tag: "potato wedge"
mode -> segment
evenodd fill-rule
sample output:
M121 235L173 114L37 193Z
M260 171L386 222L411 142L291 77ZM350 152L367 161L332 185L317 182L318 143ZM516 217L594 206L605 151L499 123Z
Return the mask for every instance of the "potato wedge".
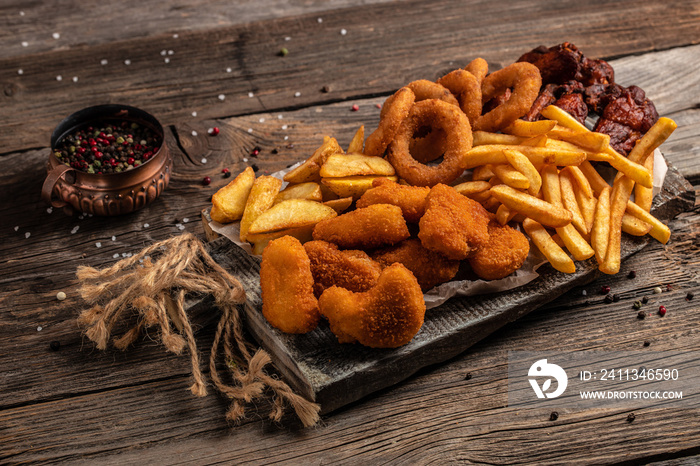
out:
M322 193L320 185L315 182L308 182L304 183L289 185L284 189L278 193L274 201L274 205L285 200L294 199L304 199L321 202L322 198Z
M320 181L341 198L347 197L351 197L356 200L364 194L364 192L373 187L372 184L373 180L377 178L386 178L392 181L397 181L399 177L393 176L383 176L379 177L375 176L349 176L351 177L337 178L324 178Z
M322 178L339 178L343 177L367 175L382 176L388 176L395 175L395 169L387 160L381 157L362 155L364 154L331 154L321 167L319 173Z
M289 172L284 177L284 181L291 183L301 183L311 181L316 181L320 180L319 172L322 165L330 155L344 152L334 137L325 136L322 145L301 165Z
M250 227L256 218L272 206L282 184L282 180L271 176L262 176L256 179L251 189L241 221L240 226L240 239L242 242L247 241L247 235Z
M239 220L243 215L248 197L255 180L255 175L254 171L251 167L247 167L244 171L237 175L235 179L217 191L212 197L212 207L210 213L212 220L222 224L230 223Z
M322 220L337 216L336 211L332 208L319 202L302 199L290 199L278 203L259 215L250 226L248 232L248 240L255 241L260 238L259 235L275 232L281 230L286 230L304 227L310 225L314 225Z
M264 233L256 235L249 235L249 239L252 243L252 252L256 255L261 255L264 249L270 241L285 236L292 236L298 239L302 244L312 240L312 234L315 224L312 225L296 228L280 230L272 233Z
M356 132L353 137L348 147L347 153L351 153L362 154L364 146L364 137L365 133L364 126L363 124Z

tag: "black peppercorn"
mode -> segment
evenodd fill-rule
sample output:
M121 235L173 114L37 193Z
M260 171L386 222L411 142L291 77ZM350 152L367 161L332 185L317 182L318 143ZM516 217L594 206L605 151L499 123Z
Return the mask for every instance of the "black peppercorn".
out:
M643 311L639 311L637 315L638 319L642 320L645 319L646 315L647 314Z
M464 380L470 380L472 377L471 371L470 373L469 371L466 375Z
M557 420L559 416L558 412L554 411L550 414L550 421L555 421Z
M627 421L631 423L632 422L634 421L636 417L634 413L629 413L627 417Z
M59 350L61 345L59 341L52 341L49 346L52 351L57 351Z
M607 294L604 299L604 302L607 303L611 303L615 300L614 299L612 294Z

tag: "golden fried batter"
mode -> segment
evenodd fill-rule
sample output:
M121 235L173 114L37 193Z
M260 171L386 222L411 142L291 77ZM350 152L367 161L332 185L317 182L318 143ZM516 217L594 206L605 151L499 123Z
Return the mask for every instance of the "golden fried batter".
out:
M356 250L339 250L337 245L323 241L309 241L303 245L310 260L312 273L314 280L314 291L317 298L325 289L336 286L357 292L366 291L375 285L382 269L381 265L371 259L364 251Z
M459 261L448 259L441 254L424 248L418 238L410 238L394 246L375 251L372 255L373 259L384 266L389 266L394 263L400 263L410 270L416 278L423 291L427 291L439 284L449 281L457 274L459 267Z
M396 263L383 270L375 286L366 292L356 293L335 286L324 291L319 300L320 311L329 321L331 329L341 343L358 342L366 346L377 348L395 348L406 344L415 336L422 326L426 308L421 289L416 279L410 271L401 264Z
M502 225L495 221L491 221L488 226L489 238L488 242L472 256L468 260L475 273L481 278L488 280L493 280L506 277L521 267L529 253L529 242L525 235L507 225Z
M313 292L313 279L310 266L310 261L302 244L296 238L289 236L284 236L269 242L263 251L260 269L260 279L263 305L262 310L264 316L271 325L286 333L307 333L315 328L320 318L318 302Z
M418 237L425 248L438 252L450 259L461 260L468 257L488 242L488 224L490 220L489 213L477 202L460 194L451 187L442 184L438 184L432 188L427 198L427 209L420 221Z
M426 208L426 198L431 188L403 185L399 184L390 180L377 178L373 182L373 187L365 192L360 199L356 202L356 207L361 208L376 204L388 204L395 205L400 207L405 220L409 223L418 223Z
M376 204L357 209L332 218L321 221L314 227L313 239L334 243L344 249L368 249L395 244L409 237L409 232L400 207L387 204Z

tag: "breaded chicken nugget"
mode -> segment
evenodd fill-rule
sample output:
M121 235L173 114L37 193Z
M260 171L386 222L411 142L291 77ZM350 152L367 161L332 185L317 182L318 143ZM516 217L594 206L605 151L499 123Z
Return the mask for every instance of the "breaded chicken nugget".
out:
M453 188L443 184L437 184L431 190L427 198L427 206L426 211L419 223L419 231L418 236L423 246L430 250L438 252L450 259L461 260L468 257L488 242L488 224L491 218L489 214L481 204L460 194Z
M421 289L416 279L410 271L401 264L396 263L383 270L375 286L366 292L356 293L335 286L324 291L319 300L320 311L329 321L331 329L341 343L358 342L366 346L377 348L395 348L406 344L415 336L422 326L426 308Z
M313 239L326 241L337 244L342 249L368 249L395 244L409 237L409 232L400 207L386 204L377 204L345 213L336 217L319 222L314 228Z
M357 208L361 208L376 204L389 204L399 206L407 223L417 223L425 212L426 204L426 198L431 188L403 185L401 185L390 180L377 178L373 182L373 187L366 191L356 203Z
M309 241L303 245L310 259L312 275L314 279L314 293L318 298L324 290L333 286L338 286L356 292L366 291L375 285L382 269L381 265L370 258L364 251L356 250L339 250L337 245L323 241Z
M451 280L457 273L460 265L459 261L448 259L441 254L424 248L418 238L410 238L394 246L383 248L372 253L371 257L380 264L387 266L397 262L402 264L412 272L416 278L423 291L427 291L437 285Z
M318 302L313 292L313 279L310 266L310 261L302 244L295 238L291 236L284 236L268 243L263 252L260 270L260 279L263 305L262 310L264 316L271 325L286 333L307 333L316 327L320 318Z
M493 280L506 277L521 267L528 255L530 247L529 242L525 235L507 225L502 225L495 221L491 221L488 226L489 238L488 242L477 251L474 255L470 256L468 260L475 273L481 278L488 280Z

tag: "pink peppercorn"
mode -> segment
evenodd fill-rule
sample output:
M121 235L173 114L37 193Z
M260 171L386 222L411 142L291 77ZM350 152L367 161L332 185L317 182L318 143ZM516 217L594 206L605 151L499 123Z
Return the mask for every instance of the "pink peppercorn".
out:
M661 317L662 317L666 314L667 310L665 306L661 305L658 312Z

